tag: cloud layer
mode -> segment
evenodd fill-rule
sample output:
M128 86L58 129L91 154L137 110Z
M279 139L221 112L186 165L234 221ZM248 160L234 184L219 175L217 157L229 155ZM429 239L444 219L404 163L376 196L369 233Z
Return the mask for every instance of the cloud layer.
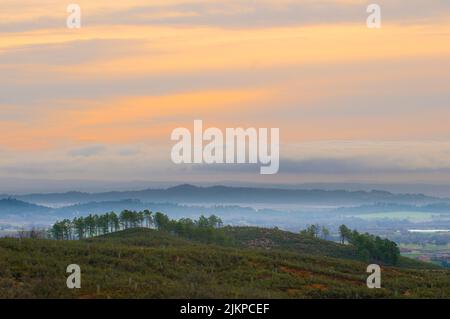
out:
M23 178L67 179L80 177L101 180L153 179L164 180L244 179L249 181L262 179L248 167L174 167L170 160L170 132L177 127L190 127L194 119L202 119L208 127L280 127L283 159L279 174L266 182L377 180L442 182L450 176L450 71L450 3L436 0L378 1L382 8L382 29L366 29L367 1L351 0L271 0L251 1L229 0L179 0L79 1L82 11L82 29L70 30L65 27L66 3L57 0L21 1L3 0L0 19L0 179Z

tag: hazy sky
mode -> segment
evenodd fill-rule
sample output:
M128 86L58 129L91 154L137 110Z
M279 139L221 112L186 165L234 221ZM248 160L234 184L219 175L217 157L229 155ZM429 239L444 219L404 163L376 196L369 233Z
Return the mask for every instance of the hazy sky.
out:
M397 0L375 1L343 0L216 0L123 0L119 1L91 0L2 0L0 14L0 190L6 190L18 180L25 188L28 180L157 181L210 181L228 180L275 183L330 182L349 181L450 183L450 1L434 0ZM191 127L194 119L201 119L206 127L280 127L281 157L280 174L260 177L258 166L176 166L170 160L170 132L177 127ZM366 6L374 1L382 7L382 29L366 28ZM66 6L73 1L82 8L82 29L66 28Z

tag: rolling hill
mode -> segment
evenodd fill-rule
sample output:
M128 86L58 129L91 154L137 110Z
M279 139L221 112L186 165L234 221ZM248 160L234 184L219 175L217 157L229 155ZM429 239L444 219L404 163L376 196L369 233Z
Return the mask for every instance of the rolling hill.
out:
M450 298L450 272L418 262L402 263L397 267L382 266L382 289L368 289L365 283L368 275L366 271L367 263L357 260L351 247L328 242L274 229L226 227L223 232L233 240L225 245L209 244L185 239L163 231L135 228L89 239L74 241L39 240L27 239L0 239L0 297L7 298L228 298ZM80 265L82 274L82 288L71 290L66 287L66 266L74 263Z

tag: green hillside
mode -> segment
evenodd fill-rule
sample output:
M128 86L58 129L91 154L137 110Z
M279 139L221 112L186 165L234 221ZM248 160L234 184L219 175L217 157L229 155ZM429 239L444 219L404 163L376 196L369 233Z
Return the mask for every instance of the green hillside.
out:
M273 251L278 250L300 253L304 255L314 255L355 260L360 260L356 249L350 245L343 245L330 241L302 236L300 234L284 231L277 229L272 229L253 227L226 227L222 229L227 237L231 238L234 244L246 248L269 250ZM403 257L401 257L397 266L404 268L427 269L440 269L433 264Z
M350 247L281 231L256 228L240 228L224 227L223 232L233 240L220 245L201 243L179 237L166 232L140 228L129 229L98 237L81 240L62 241L39 239L0 239L0 297L5 298L213 298L409 298L413 297L430 298L450 298L450 271L441 269L416 269L401 267L382 267L382 289L368 289L365 284L367 263L356 260ZM82 272L82 288L71 290L66 287L66 267L70 264L79 264ZM423 266L412 262L408 267Z

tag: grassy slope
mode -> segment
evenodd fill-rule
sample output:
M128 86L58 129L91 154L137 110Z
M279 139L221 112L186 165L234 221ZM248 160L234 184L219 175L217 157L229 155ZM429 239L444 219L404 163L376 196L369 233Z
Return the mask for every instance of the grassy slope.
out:
M352 249L340 245L314 240L308 242L291 233L253 228L231 228L224 230L236 240L234 248L196 243L166 233L145 229L133 229L93 239L80 241L65 241L0 239L0 297L7 298L19 297L92 298L122 297L151 298L319 298L441 297L450 298L450 271L427 269L429 270L383 267L382 276L382 289L370 290L365 285L367 264L352 259ZM82 288L78 290L66 289L66 266L73 263L80 264L82 271ZM255 243L263 241L257 239L264 238L264 242L273 242L273 247L253 248ZM330 254L340 258L321 256Z
M357 253L353 247L346 245L342 245L329 241L312 238L308 238L295 233L274 229L251 227L225 227L224 231L227 236L233 238L235 243L243 247L264 249L269 250L279 250L295 252L305 254L324 256L347 259L358 260ZM438 269L439 268L431 264L408 258L400 257L399 267L406 268Z

